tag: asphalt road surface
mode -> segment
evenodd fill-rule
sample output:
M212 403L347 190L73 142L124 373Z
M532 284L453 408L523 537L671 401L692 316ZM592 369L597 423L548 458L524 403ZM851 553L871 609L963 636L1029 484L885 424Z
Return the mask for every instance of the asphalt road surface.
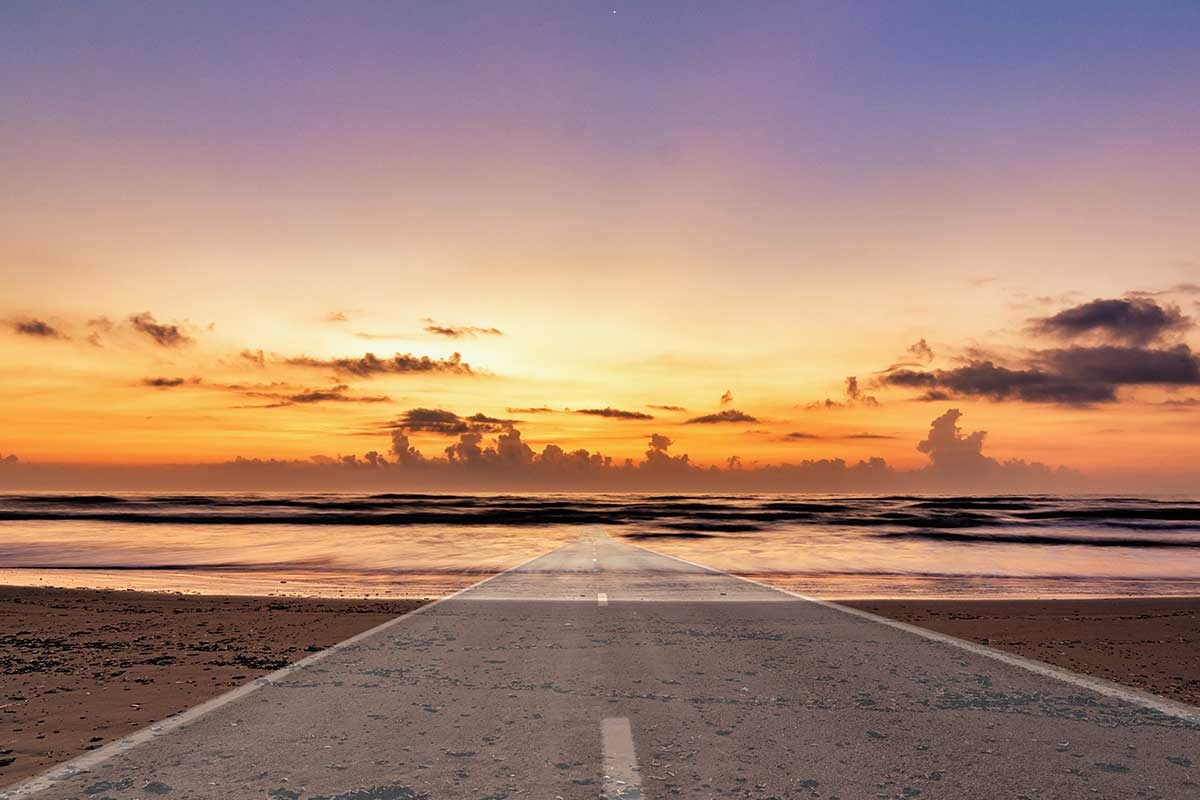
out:
M1200 798L1200 725L1187 708L1154 709L929 638L632 546L599 533L585 532L577 541L243 690L74 762L71 775L51 774L0 797L75 798L232 798L328 800L657 798L989 798L1173 798Z

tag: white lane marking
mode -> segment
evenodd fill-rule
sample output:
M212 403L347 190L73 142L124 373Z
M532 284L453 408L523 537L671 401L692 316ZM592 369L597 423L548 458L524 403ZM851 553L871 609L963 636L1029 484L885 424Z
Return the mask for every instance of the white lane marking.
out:
M518 570L571 544L567 543L555 549L533 557L446 596L439 598L307 657L166 719L152 724L122 738L56 766L22 782L0 789L0 800L16 800L34 795L66 780L93 769L114 757L178 729L229 703L250 695L259 689L288 678L296 671L317 663L337 652L355 645L436 606L477 588L507 573Z
M599 606L604 607L608 605L608 597L606 593L601 592L597 594L597 601Z
M1044 676L1048 677L1135 705L1154 710L1165 715L1200 724L1200 707L1174 701L1104 680L1076 673L1038 661L991 648L980 644L892 619L827 600L818 599L712 567L647 548L639 548L709 572L723 575L781 593L853 616L893 628Z
M601 735L604 773L601 800L637 800L642 797L640 776L629 718L624 717L604 718L601 723Z

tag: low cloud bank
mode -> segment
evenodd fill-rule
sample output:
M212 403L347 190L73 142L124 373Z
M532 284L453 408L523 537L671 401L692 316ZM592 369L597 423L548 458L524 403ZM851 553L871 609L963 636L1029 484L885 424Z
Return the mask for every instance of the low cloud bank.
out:
M930 459L925 468L898 471L880 457L852 462L835 458L765 466L745 466L737 456L727 458L725 467L703 467L675 451L675 442L663 434L652 434L641 458L618 459L585 449L567 450L553 443L536 450L524 441L513 420L500 420L483 415L463 416L441 409L413 409L389 425L390 445L386 453L376 449L359 456L319 456L301 462L239 458L222 464L143 467L113 467L9 463L4 481L9 488L306 490L475 491L808 491L831 492L1012 491L1064 491L1086 488L1084 477L1073 471L1018 460L1000 461L984 454L985 431L965 433L958 427L962 412L953 408L936 418L916 448ZM426 454L411 441L412 434L440 434L454 439L436 453Z

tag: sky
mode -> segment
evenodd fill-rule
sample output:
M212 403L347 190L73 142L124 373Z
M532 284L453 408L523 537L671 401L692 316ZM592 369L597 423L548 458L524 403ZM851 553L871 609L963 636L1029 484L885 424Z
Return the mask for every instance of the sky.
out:
M840 458L849 467L876 457L900 472L936 467L925 441L953 408L961 442L992 466L1018 459L1147 490L1191 485L1200 474L1200 339L1193 320L1200 314L1200 7L1194 3L462 3L8 3L0 16L0 412L0 457L19 465L87 465L93 470L223 464L238 458L321 464L374 451L388 465L496 460L513 430L531 450L511 462L529 467L552 446L640 464L687 454L691 467L750 470Z

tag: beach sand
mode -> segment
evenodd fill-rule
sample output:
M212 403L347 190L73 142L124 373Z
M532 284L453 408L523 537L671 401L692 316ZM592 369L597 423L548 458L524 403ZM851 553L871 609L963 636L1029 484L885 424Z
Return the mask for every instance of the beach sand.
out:
M1200 598L1150 598L1046 600L871 600L840 602L888 617L941 632L1193 705L1200 703Z
M122 591L34 588L0 586L0 765L0 787L12 783L189 707L422 605L424 600L345 600L202 596Z
M350 600L202 596L122 591L0 587L0 766L1 787L191 706L420 605L422 600ZM1134 598L1109 600L849 600L850 605L1186 702L1200 704L1200 598Z

